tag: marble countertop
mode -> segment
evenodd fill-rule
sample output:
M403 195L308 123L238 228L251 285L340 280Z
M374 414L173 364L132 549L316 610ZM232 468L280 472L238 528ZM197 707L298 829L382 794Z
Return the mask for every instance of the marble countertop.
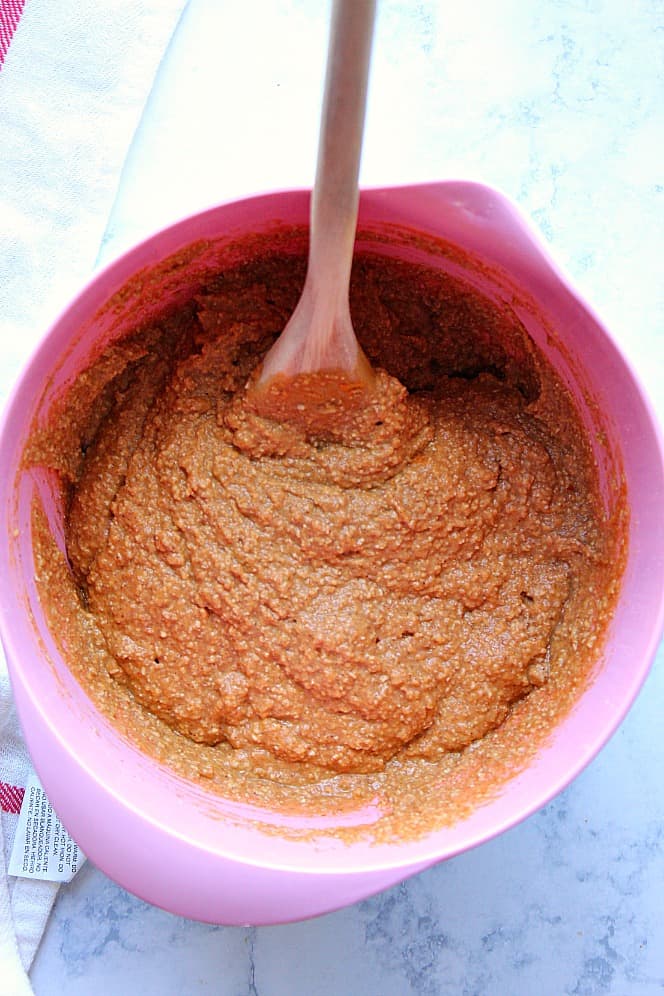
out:
M664 991L664 734L664 654L661 649L650 677L627 719L607 747L571 786L540 812L495 840L355 906L308 922L279 927L227 928L192 923L153 908L125 892L88 864L60 895L31 975L37 996L144 993L162 996L297 996L438 994L650 996ZM662 328L664 293L661 265L664 224L663 88L664 7L653 0L508 0L468 4L381 0L362 176L365 185L454 177L481 180L501 189L535 221L555 257L613 332L641 376L659 412L664 416ZM327 7L316 0L244 0L243 4L189 0L159 74L127 161L100 255L104 263L142 235L194 209L256 190L312 183Z

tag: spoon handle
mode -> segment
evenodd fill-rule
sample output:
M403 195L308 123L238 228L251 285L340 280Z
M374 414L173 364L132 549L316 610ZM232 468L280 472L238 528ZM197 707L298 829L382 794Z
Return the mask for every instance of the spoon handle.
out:
M376 6L375 0L334 0L323 102L316 175L311 208L310 274L324 277L327 286L338 288L339 295L347 295L354 244L359 199L358 182L367 93L370 57Z
M366 382L371 379L370 367L359 346L352 326L349 304L349 287L359 200L358 180L376 0L334 0L323 103L316 175L310 210L310 238L307 273L301 297L285 329L265 356L258 384L265 385L275 376L293 377L299 374L330 370L343 371Z

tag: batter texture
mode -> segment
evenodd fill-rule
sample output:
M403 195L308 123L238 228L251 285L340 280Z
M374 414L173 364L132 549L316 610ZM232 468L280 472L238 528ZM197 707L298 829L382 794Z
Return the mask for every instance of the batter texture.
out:
M547 683L573 687L594 657L612 597L614 540L602 513L590 450L569 396L511 313L500 313L458 281L422 267L376 256L360 257L353 276L353 320L365 352L378 371L375 390L357 418L334 434L304 420L275 421L258 413L246 385L292 310L302 281L302 261L286 255L256 260L221 274L186 308L116 345L113 363L107 354L39 446L41 460L59 468L69 487L65 538L77 594L66 646L78 676L94 685L100 669L158 723L170 759L200 746L203 777L233 754L275 780L324 779L340 773L406 772L463 755Z

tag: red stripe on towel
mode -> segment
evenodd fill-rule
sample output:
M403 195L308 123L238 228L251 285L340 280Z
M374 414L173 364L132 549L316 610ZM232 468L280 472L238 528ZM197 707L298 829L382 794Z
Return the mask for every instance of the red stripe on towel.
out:
M0 0L0 68L3 63L24 8L25 0Z
M6 782L0 781L0 809L8 813L19 814L25 793L25 788L12 785Z

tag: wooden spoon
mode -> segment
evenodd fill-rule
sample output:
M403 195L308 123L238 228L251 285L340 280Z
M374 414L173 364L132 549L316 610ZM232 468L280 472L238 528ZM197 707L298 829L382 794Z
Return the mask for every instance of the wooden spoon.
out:
M303 292L294 312L282 333L266 355L254 391L278 386L283 405L289 384L298 376L329 372L328 382L346 381L366 386L372 381L373 372L357 341L352 325L349 304L349 286L359 200L358 181L376 0L334 0L315 182L311 201L308 267Z

